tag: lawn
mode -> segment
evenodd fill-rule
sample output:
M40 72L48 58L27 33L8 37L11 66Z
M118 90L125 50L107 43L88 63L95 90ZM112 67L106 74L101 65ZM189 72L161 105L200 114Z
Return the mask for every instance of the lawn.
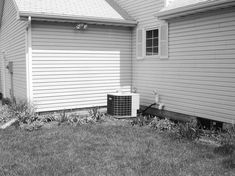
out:
M85 125L74 127L67 125L63 125L49 129L41 129L37 131L29 132L11 127L8 129L0 132L0 175L21 175L25 176L44 175L63 175L90 176L94 175L99 176L107 175L148 176L175 176L180 175L184 176L209 175L217 176L228 175L235 175L235 170L225 168L222 163L224 157L213 153L214 147L208 145L197 143L175 140L165 134L160 134L150 128L142 127L133 127L126 125L120 125L94 124L92 125Z

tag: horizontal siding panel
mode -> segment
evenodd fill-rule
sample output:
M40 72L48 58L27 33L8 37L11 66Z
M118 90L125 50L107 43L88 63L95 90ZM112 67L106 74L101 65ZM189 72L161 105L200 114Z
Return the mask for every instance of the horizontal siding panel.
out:
M85 83L83 84L88 84L89 82L106 81L112 81L112 79L118 79L121 77L119 76L120 77L106 78L96 78L92 79L90 78L88 82L87 79L89 78L77 78L79 79L74 78L58 79L60 78L56 79L42 79L44 78L38 79L33 81L33 84L35 84L35 86L39 83L52 83L63 84L65 82L79 82L83 81ZM119 83L124 83L128 82L129 79L127 78L120 80ZM96 86L94 85L89 85L92 86Z
M186 47L188 46L188 44L192 46L197 45L206 45L215 44L215 45L220 43L222 42L226 43L230 43L231 41L235 40L235 36L231 35L231 36L226 35L224 36L218 35L220 36L213 36L212 38L208 38L207 40L204 38L206 37L201 37L201 34L198 38L194 38L194 43L193 43L188 40L171 40L170 43L170 47L172 47L176 46L181 47L182 45ZM205 44L205 39L206 41L206 42ZM184 44L186 45L183 45Z
M77 69L76 71L66 70L64 70L60 72L53 71L47 72L43 72L43 71L35 73L34 74L33 76L37 77L37 76L41 77L42 76L45 78L52 78L58 75L59 75L65 78L69 76L74 75L74 77L77 77L79 74L79 77L90 77L95 75L93 74L98 74L100 76L111 76L109 77L115 76L119 76L120 74L120 70L115 71L113 70L108 71L106 70L98 71L94 71L88 70L90 71L81 73L81 70ZM131 71L129 71L124 74L126 75L130 75Z
M206 12L203 14L195 14L193 15L172 20L173 23L174 21L174 28L183 29L183 30L185 29L181 27L183 26L187 26L192 27L203 26L208 27L208 25L216 24L226 24L227 22L234 21L234 7L230 7L222 10L222 8L220 12L216 11L210 11Z
M207 103L199 104L199 102L190 100L188 99L182 99L172 96L174 97L168 98L170 97L165 97L163 101L164 101L165 105L167 104L166 110L167 109L176 112L188 114L195 116L203 117L211 119L211 117L213 117L212 119L217 120L230 122L231 124L231 115L235 114L230 109L231 113L228 113L227 109L222 109L215 107L210 107L210 104ZM140 100L144 103L142 104L148 105L149 103L150 97L144 97L143 100ZM220 114L220 116L217 115Z
M67 96L67 98L63 99L51 99L45 98L44 100L40 101L40 99L36 99L33 101L37 102L38 107L41 107L38 105L44 105L51 106L52 108L53 104L60 104L60 106L65 106L69 104L73 105L80 104L87 104L87 100L88 101L90 102L90 107L93 106L91 102L94 101L98 101L103 102L106 104L107 94L98 94L98 93L94 95L96 96L89 94L91 95L80 95L80 96L75 98ZM70 98L72 99L72 100L73 101L68 101ZM103 98L105 95L105 99ZM103 105L102 103L101 107Z
M91 100L86 99L86 100L83 101L85 102L81 102L67 103L69 102L63 103L63 105L60 104L62 103L56 104L58 103L52 104L53 103L45 104L40 104L40 109L35 109L38 111L42 111L40 112L47 111L54 111L55 109L58 110L75 109L80 108L84 108L96 106L105 106L107 105L106 101L102 101L94 99L89 99Z
M87 88L87 83L86 85L84 84L78 84L74 83L72 84L68 83L68 84L59 85L57 84L53 85L53 84L48 85L42 84L37 84L37 88L36 86L33 90L36 92L37 90L38 92L42 91L46 91L51 92L49 91L57 92L61 92L61 90L65 89L70 91L71 90L76 90L77 92L77 89L82 88ZM117 82L107 82L100 84L96 84L96 88L99 89L99 88L102 89L104 87L111 87L114 88L112 89L119 88L119 82L115 81ZM93 84L95 83L91 83L89 84ZM92 87L91 85L90 87Z
M51 82L70 82L74 81L79 82L79 80L83 81L85 82L88 78L91 81L111 81L113 79L118 79L120 76L120 74L113 75L109 76L108 74L104 75L95 75L88 76L85 74L82 76L78 76L80 77L73 76L69 77L69 74L67 77L59 75L56 77L55 75L54 77L48 76L46 77L34 76L35 78L34 82L37 83L41 83L46 82L44 83ZM130 78L129 74L122 75L126 77L126 78L122 80L122 82L129 79ZM107 78L92 78L95 77L101 77L103 76ZM60 78L57 77L59 76ZM41 80L42 79L44 80Z
M172 84L159 83L157 88L155 89L164 89L164 93L167 90L171 90L172 92L176 91L176 93L180 95L180 91L184 90L184 93L188 92L191 95L193 95L192 92L199 95L196 96L200 96L201 93L201 97L206 97L210 98L212 95L215 99L217 95L218 97L218 99L225 100L230 100L227 102L233 103L231 104L235 103L231 100L233 100L235 96L234 92L234 88L228 88L224 87L216 88L216 89L211 86L207 86L201 85L200 87L195 84L193 85L183 83L185 84L181 85L180 83L176 83L172 82ZM140 83L143 84L149 84L152 82L146 81L144 81ZM151 92L149 89L154 89L151 87L148 89L145 89ZM207 89L207 87L210 87L210 89ZM161 81L157 80L155 80L159 82Z
M33 64L32 68L33 70L33 98L39 112L40 111L46 111L66 109L90 107L93 106L106 106L107 93L113 93L118 89L123 88L121 89L129 93L131 86L131 66L131 32L129 28L118 28L94 25L89 25L89 29L87 31L79 32L74 30L74 26L70 25L49 23L44 25L40 23L35 23L33 26Z
M206 37L210 38L208 37L220 37L234 35L234 31L231 30L227 31L220 30L220 31L218 30L214 32L209 32L209 29L207 33L200 32L202 33L198 32L197 33L190 35L192 34L187 34L187 33L182 36L183 35L177 34L179 35L175 34L175 37L171 39L173 40L171 41L176 41L182 39L180 40L187 39L201 39ZM171 33L171 28L170 31Z
M177 79L166 81L164 81L164 79L157 77L156 76L156 81L159 82L158 85L159 88L161 85L165 86L174 87L178 87L182 89L187 88L193 88L197 90L200 89L198 90L217 91L223 91L223 93L226 93L227 91L227 95L232 96L234 96L233 92L235 91L235 83L234 86L229 86L225 84L221 84L220 82L200 82L197 81L193 82L186 82L183 80ZM153 81L150 79L145 79L141 81L141 84L149 84Z
M75 39L72 37L75 35L68 35L68 34L66 35L55 37L51 35L52 34L56 35L55 34L57 33L53 32L51 34L45 32L45 34L36 35L34 36L34 40L41 41L39 40L44 40L40 37L45 36L47 36L48 39L55 41L62 40L67 43L70 43L74 41ZM98 37L99 41L103 41L118 42L124 43L126 41L127 43L128 39L128 38L129 34L116 35L116 40L114 41L112 40L112 36L108 36L112 34L110 33L105 37L107 38ZM86 39L93 40L95 36L96 37L97 33L93 34L91 34L87 37L81 36L80 39L84 39L88 40ZM125 35L127 38L127 39L123 38ZM114 35L113 33L112 35Z
M185 81L187 80L176 79L178 80L174 79L166 79L156 78L155 82L160 82L156 85L152 83L155 83L149 78L150 79L146 79L144 80L148 81L148 84L150 84L157 88L159 87L157 86L161 84L161 82L165 83L166 82L170 82L174 84L191 85L195 86L198 85L204 87L204 85L214 86L223 87L230 87L228 88L233 89L235 86L235 84L225 83L222 84L221 82L213 82L213 80L209 82L207 81L203 81L189 80ZM140 79L144 79L145 78L143 77L138 78ZM140 83L141 85L143 81L140 81Z
M62 83L64 84L59 84L56 82L44 82L40 83L36 82L33 84L37 83L37 86L34 87L34 90L39 90L40 88L40 90L44 89L42 90L54 89L54 86L56 89L60 89L65 87L66 88L75 86L76 87L81 87L94 86L94 83L97 87L104 86L102 85L107 86L111 86L109 87L113 86L114 83L116 87L117 86L120 86L120 81L118 80L102 80L102 83L104 84L99 85L100 81L98 80L96 81L90 81L84 85L85 84L79 84L78 86L77 82L73 81L66 81Z
M227 97L221 94L215 94L211 95L211 91L210 93L204 92L195 91L193 95L192 94L190 89L188 89L184 88L184 93L181 93L182 89L180 89L176 87L169 88L169 87L160 86L161 89L165 89L161 92L164 93L167 97L171 96L176 97L180 99L189 99L187 100L197 99L197 102L209 102L213 103L221 101L220 105L221 104L229 106L234 106L234 102L232 102L235 96L231 96L227 95ZM147 90L143 89L146 93L150 91L151 90L145 89ZM215 104L213 105L218 107L218 104ZM153 97L152 95L151 97ZM163 98L164 100L164 97Z
M68 99L73 99L75 100L80 99L84 97L89 97L89 94L92 98L92 94L94 97L94 94L97 99L99 97L104 100L103 95L106 99L107 91L114 93L113 88L104 88L103 90L101 89L79 89L79 92L76 90L68 92L52 92L54 91L48 92L34 92L37 93L37 96L35 96L35 100L45 100L45 102L48 101L58 101L56 102L63 101L68 101ZM61 98L62 97L64 98Z

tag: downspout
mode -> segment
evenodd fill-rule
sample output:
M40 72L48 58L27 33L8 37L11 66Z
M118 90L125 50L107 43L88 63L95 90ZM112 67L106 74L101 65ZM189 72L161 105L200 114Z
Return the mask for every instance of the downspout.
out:
M2 64L1 74L2 72L2 77L1 81L3 92L2 91L3 95L3 98L7 97L6 96L6 81L5 74L6 76L5 71L6 71L5 68L6 68L5 66L6 54L4 49L2 52L2 61L0 62L2 62L1 66ZM1 6L2 8L0 10L1 11L0 18L0 41L1 39L1 32L2 28L1 30L2 23L3 9L4 11L5 0L2 0L2 6Z
M26 77L27 81L26 79L27 85L27 100L30 104L33 100L32 99L33 96L32 93L32 34L31 23L32 19L31 21L31 16L29 16L28 19L28 21L26 29Z
M6 63L5 65L6 58L6 54L4 50L2 53L3 58L2 59L2 81L3 95L4 99L6 96L6 75L5 70L6 72L5 68L6 70Z
M131 49L131 85L130 89L131 87L131 92L132 92L136 93L137 92L134 92L133 83L133 34L134 28L131 28L131 47L130 45Z

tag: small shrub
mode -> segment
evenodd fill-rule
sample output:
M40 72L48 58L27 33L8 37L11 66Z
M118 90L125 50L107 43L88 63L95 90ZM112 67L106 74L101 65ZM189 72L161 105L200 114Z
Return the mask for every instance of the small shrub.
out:
M173 130L174 126L175 128L175 123L166 118L164 119L160 119L156 117L151 121L153 122L150 122L150 127L157 130L162 131L168 131Z
M17 128L19 127L23 129L30 130L37 129L41 127L42 121L41 122L38 115L35 111L35 108L30 104L26 102L28 101L18 101L20 102L12 101L8 100L10 99L5 99L4 104L6 104L1 107L0 108L0 120L1 122L5 122L11 119L12 118L17 118L17 122L13 124L11 125L13 125ZM39 124L40 122L40 126Z
M71 114L66 118L68 118L68 122L70 125L77 126L79 123L80 120L79 117L80 119L79 115L75 114Z
M29 131L33 131L41 129L41 128L45 123L41 121L37 120L35 121L34 121L31 123L22 123L21 125L21 129L23 129Z
M12 113L8 107L7 105L2 105L4 106L0 106L0 123L4 123L10 119L12 118Z
M197 124L197 121L196 120L192 120L191 122L182 123L178 123L177 126L177 130L176 132L180 138L183 138L191 141L197 139L199 139L201 134L201 132Z
M16 103L11 103L13 104L9 105L9 109L14 117L18 118L19 121L23 123L29 123L34 122L37 117L37 115L36 115L34 107L28 103L26 102L28 101L20 101Z
M65 110L63 111L61 111L58 115L54 114L52 115L54 119L55 120L59 122L60 123L68 122L69 118L68 120L68 113L67 115Z
M131 125L133 126L136 125L141 126L145 126L149 124L152 120L153 119L149 116L145 116L141 114L139 115L134 119L131 121Z
M58 121L56 119L56 114L54 113L51 113L47 114L38 116L37 120L42 122L47 123L54 121Z
M103 115L99 110L99 107L93 107L89 109L88 112L90 116L91 117L95 119L97 121L101 120L101 119Z
M75 126L79 125L83 125L97 122L97 120L91 116L81 116L75 113L74 114L70 114L68 118L68 123L71 125Z

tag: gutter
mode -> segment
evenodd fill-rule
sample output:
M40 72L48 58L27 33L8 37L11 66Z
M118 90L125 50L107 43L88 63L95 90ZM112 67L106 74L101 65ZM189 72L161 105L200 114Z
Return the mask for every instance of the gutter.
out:
M208 10L213 10L235 6L235 0L222 0L218 1L210 1L202 3L195 4L181 7L174 9L168 10L164 10L157 13L154 16L162 20L166 20L177 17L189 15L201 12L210 11Z
M81 16L69 16L65 15L47 14L34 13L26 12L20 12L19 15L21 20L27 20L29 16L31 16L31 20L34 21L47 21L66 22L72 22L70 23L84 22L90 24L101 24L106 25L119 26L134 27L137 25L137 21L131 20L124 20L114 19L108 18L110 19L104 18L89 17Z

